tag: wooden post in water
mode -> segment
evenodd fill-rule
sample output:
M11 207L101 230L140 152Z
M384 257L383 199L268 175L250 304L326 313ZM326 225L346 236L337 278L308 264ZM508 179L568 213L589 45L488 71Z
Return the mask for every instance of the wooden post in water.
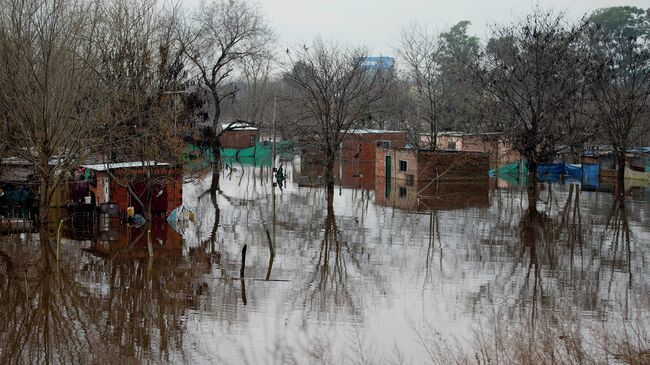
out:
M242 250L242 260L240 270L240 278L242 278L242 280L245 276L245 264L246 256L247 246L245 243Z
M150 228L147 232L147 238L148 254L150 258L153 257L153 250L151 236L151 231Z
M271 259L273 259L275 255L276 229L276 206L275 185L272 184L272 209L273 207L272 226L273 234L270 243ZM273 145L272 154L273 166L275 166L276 152L276 104L277 94L274 94L273 122ZM273 181L273 178L270 179Z
M60 250L62 235L61 230L62 232L62 227L64 223L64 219L61 219L59 223L58 229L57 232L57 239L56 258L57 262L59 262L60 258Z
M242 250L242 261L240 271L241 294L242 300L244 305L247 305L245 282L244 278L245 276L245 265L247 246L245 243Z

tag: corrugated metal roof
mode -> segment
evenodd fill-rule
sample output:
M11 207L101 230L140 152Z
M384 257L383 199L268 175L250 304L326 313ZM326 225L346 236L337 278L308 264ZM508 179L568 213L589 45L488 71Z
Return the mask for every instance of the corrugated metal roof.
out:
M136 161L132 162L115 163L103 164L99 164L81 165L81 167L97 171L105 171L110 169L131 168L141 167L162 166L168 166L171 164L166 163L151 161Z
M353 134L374 134L393 133L407 133L403 131L386 130L372 129L358 129L354 130L351 130L346 133ZM343 132L345 131L340 131Z
M471 136L493 136L500 135L503 133L497 132L468 132L448 131L437 132L437 136L450 136L454 137ZM419 133L419 135L424 136L431 136L431 133Z
M226 129L230 126L229 130L238 131L245 131L243 130L250 131L256 131L259 129L255 127L254 127L249 124L241 122L236 122L234 123L223 123L222 125L222 129Z

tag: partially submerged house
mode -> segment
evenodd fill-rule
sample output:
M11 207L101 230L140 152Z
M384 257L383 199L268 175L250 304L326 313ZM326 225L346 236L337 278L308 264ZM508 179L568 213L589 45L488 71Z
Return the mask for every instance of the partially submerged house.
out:
M489 157L488 153L476 152L448 151L400 148L378 148L376 154L376 172L375 195L377 204L391 206L402 209L413 210L424 210L457 209L469 207L485 207L489 205L488 183Z
M375 160L377 147L405 147L407 136L405 131L380 130L376 129L357 129L351 131L347 131L341 144L339 154L334 166L334 172L336 183L344 187L370 190L374 189L375 175ZM302 148L300 160L300 168L294 175L294 181L303 186L313 186L325 184L325 166L322 154L318 149L308 145Z
M38 192L40 184L38 180L34 178L34 163L17 157L9 157L0 160L0 216L9 217L17 217L33 219L38 211ZM61 184L53 193L50 202L50 208L62 208L70 201L70 192L66 184ZM54 160L49 162L54 165ZM60 170L55 173L62 173Z
M446 181L488 180L489 164L489 154L481 152L472 152L398 148L377 148L376 155L376 178L399 179L414 182L419 181L428 182L433 180Z
M241 149L254 147L260 137L260 132L258 128L245 121L238 121L234 123L221 124L223 129L229 128L220 136L221 148Z
M125 211L129 206L133 206L136 213L142 214L144 210L134 197L134 193L144 204L148 193L151 193L151 200L152 216L166 215L178 206L182 205L182 167L165 163L158 163L151 161L138 161L134 162L84 165L80 166L87 171L90 181L90 187L91 201L97 205L104 203L117 203L121 211ZM132 195L129 190L133 191Z
M341 147L341 157L337 163L336 169L337 173L337 179L340 185L351 188L361 188L369 190L374 189L376 152L376 148L402 148L406 145L407 135L405 131L399 131L368 129L357 129L359 130L350 131L344 140Z
M512 144L504 140L501 133L490 132L484 133L471 133L447 131L448 132L440 132L436 134L435 143L436 150L444 150L470 152L481 152L488 153L490 158L490 167L493 168L509 163L520 160L521 158L520 154L514 150ZM420 145L424 147L428 147L432 145L433 137L431 134L420 134Z

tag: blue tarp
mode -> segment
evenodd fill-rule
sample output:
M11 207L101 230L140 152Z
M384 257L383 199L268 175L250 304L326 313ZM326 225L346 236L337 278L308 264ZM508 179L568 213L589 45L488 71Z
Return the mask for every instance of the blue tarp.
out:
M536 171L537 171L537 180L540 182L559 182L564 169L564 163L550 163L548 164L538 164Z
M561 180L561 175L553 174L547 174L543 175L538 175L537 180L539 182L560 182Z
M600 164L582 164L582 171L583 177L588 177L586 176L592 177L599 178L600 170Z
M557 182L562 179L566 182L580 182L587 187L598 188L600 184L599 182L600 164L569 164L563 162L559 163L538 164L537 168L537 179L541 182ZM512 163L501 167L500 169L490 171L490 176L503 176L503 180L511 182L510 180L518 180L518 163Z
M582 164L582 182L581 180L582 185L586 187L590 187L595 189L599 187L600 183L599 182L600 164Z
M581 178L583 173L582 170L582 165L578 164L569 164L565 163L563 167L563 174L566 178L570 178L579 179Z
M537 173L538 177L541 177L549 175L558 175L558 176L562 174L564 169L564 164L562 163L549 163L547 164L538 164L537 169Z

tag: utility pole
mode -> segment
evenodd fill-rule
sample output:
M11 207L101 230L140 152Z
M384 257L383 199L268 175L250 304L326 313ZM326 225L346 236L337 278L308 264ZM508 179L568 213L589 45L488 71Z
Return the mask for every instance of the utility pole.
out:
M275 256L276 230L276 203L275 188L275 184L272 183L272 206L273 210L272 223L272 256ZM273 121L272 146L272 167L275 167L276 153L276 112L277 98L277 94L274 93L273 113L272 117ZM271 181L273 182L273 173L272 171Z

